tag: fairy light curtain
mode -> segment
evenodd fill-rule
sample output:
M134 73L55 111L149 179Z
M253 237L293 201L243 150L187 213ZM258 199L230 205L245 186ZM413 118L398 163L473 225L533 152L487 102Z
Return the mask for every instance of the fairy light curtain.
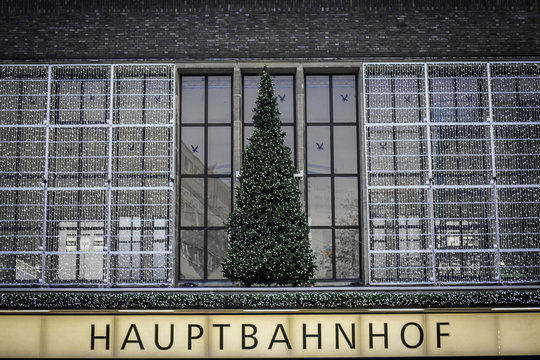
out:
M22 283L39 284L126 284L172 283L174 116L174 65L58 65L54 66L0 66L0 152L5 156L0 159L1 178L0 201L0 282L6 284Z
M540 63L409 63L405 64L364 64L364 124L368 213L369 279L372 284L427 283L531 282L540 280L540 104Z

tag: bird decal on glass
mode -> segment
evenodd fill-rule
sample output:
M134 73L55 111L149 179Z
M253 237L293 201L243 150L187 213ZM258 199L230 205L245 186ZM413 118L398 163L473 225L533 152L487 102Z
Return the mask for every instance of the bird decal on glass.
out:
M473 95L471 94L466 94L465 97L466 95L466 100L470 102L474 101L473 100Z
M133 151L135 147L135 144L134 143L132 144L131 145L129 148L130 151Z
M191 147L192 152L194 153L198 153L198 151L199 145L193 146L195 145L190 145Z
M157 102L161 102L161 97L159 96L154 96L154 97L156 101Z
M411 95L407 95L403 97L405 98L404 99L406 103L410 103L411 101Z
M317 141L316 144L318 152L319 151L324 150L323 145L325 143L321 142L320 145Z
M379 143L380 146L382 150L386 150L387 145L386 141L385 143Z
M280 102L286 102L286 98L285 100L286 94L280 95L281 94L277 94Z
M31 104L34 105L35 105L36 101L34 98L31 98L29 99Z
M344 94L340 94L342 102L346 102L350 101L348 99L348 94L342 95Z
M92 95L92 93L89 97L91 101L94 101L95 99L95 95Z

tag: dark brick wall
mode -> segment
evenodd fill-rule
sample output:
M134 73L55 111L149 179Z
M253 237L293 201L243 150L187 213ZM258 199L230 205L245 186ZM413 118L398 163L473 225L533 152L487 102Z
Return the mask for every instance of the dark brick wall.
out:
M499 58L538 58L540 54L540 16L538 1L478 0L336 0L233 0L227 1L207 0L0 0L0 61L56 61L141 59L162 61L179 60L260 58L265 59L298 59L308 58L361 59L401 57L419 59L440 58Z

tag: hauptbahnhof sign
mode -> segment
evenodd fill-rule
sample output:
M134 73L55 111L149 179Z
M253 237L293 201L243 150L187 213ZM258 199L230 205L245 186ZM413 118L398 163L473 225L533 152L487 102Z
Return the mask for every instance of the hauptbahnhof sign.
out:
M238 312L228 311L208 313L178 312L106 312L13 312L0 314L0 356L6 358L20 357L41 358L219 358L340 357L449 356L540 355L540 311L442 312L407 311L398 313L388 312L306 312L296 311L266 312L262 311Z

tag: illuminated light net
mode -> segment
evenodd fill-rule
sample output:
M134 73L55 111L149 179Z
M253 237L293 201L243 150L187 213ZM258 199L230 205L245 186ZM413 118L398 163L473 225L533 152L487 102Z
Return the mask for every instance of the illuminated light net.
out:
M0 283L9 284L172 284L174 136L174 65L59 65L55 66L0 66L0 151L4 155L0 160L1 183L0 190Z
M364 122L367 191L370 283L375 284L537 282L540 277L540 63L409 63L405 64L364 64Z

